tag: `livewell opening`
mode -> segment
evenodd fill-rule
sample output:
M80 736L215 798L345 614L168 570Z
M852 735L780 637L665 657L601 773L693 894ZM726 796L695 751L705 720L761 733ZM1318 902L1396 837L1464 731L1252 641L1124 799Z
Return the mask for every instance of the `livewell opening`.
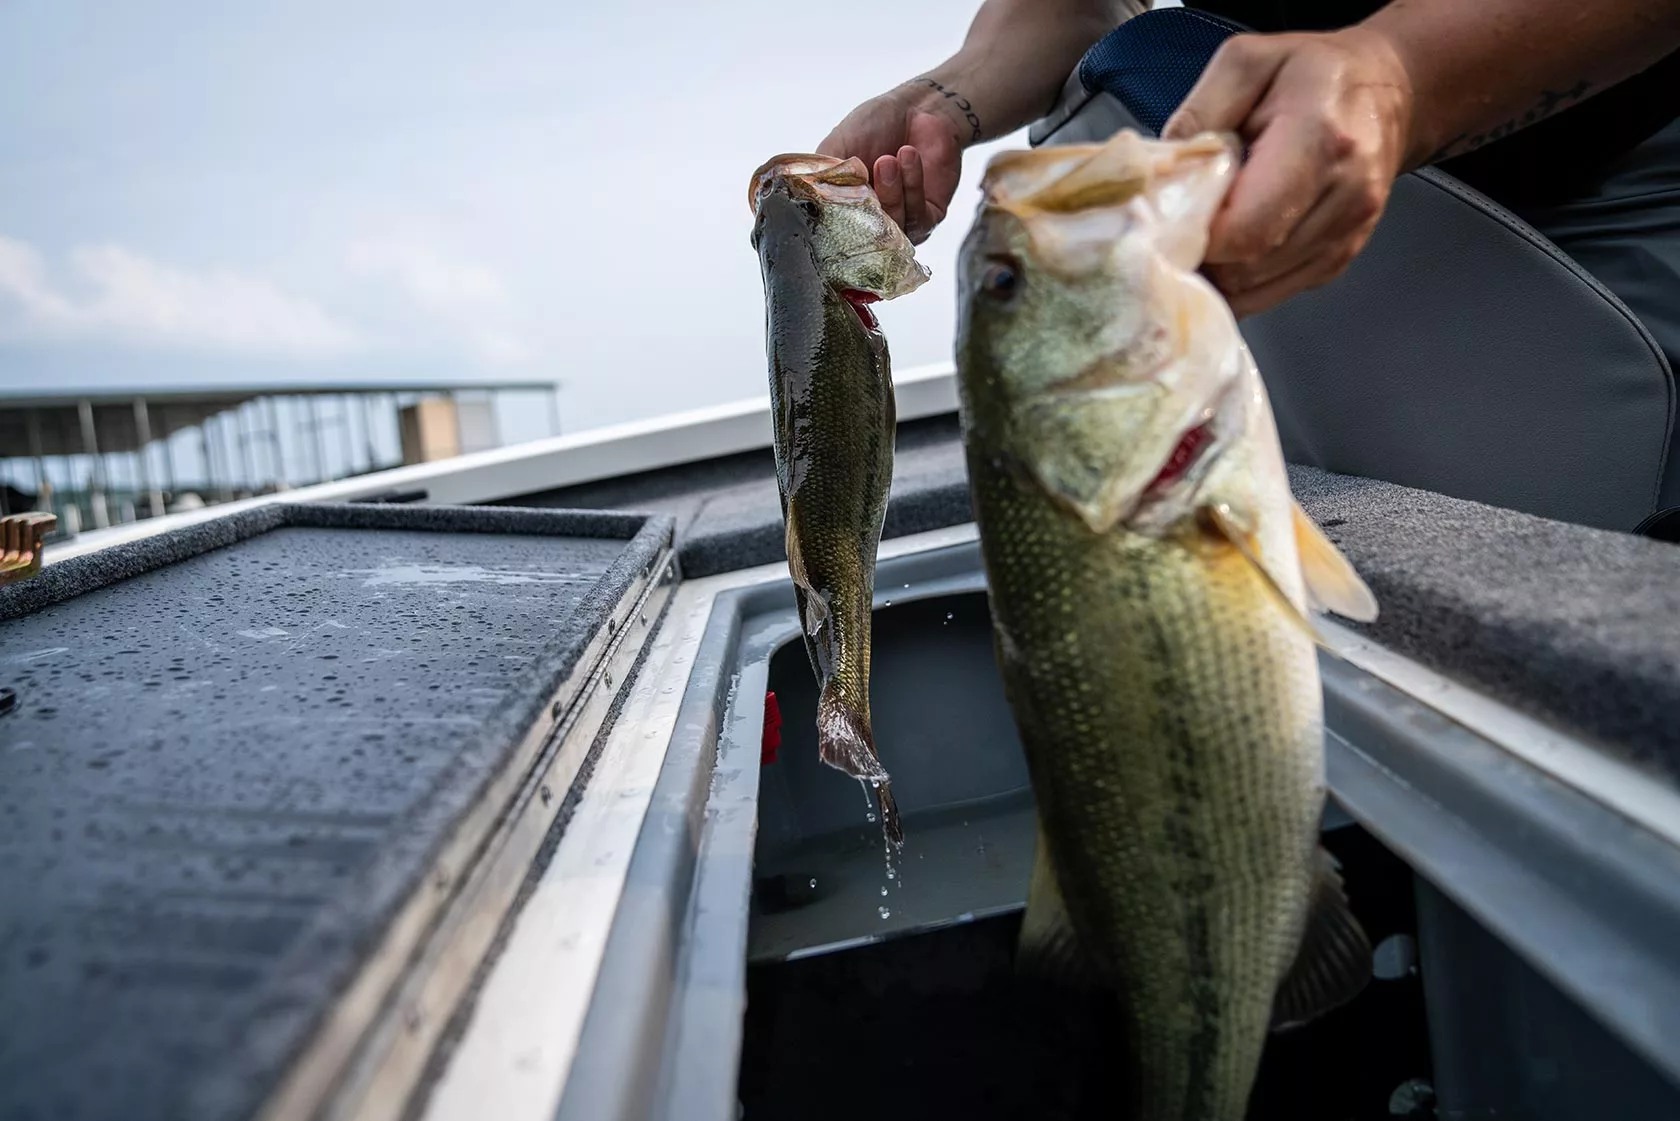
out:
M786 643L772 658L768 680L783 715L781 748L762 772L739 1095L746 1119L926 1121L929 1117L1082 1119L1118 1117L1125 1090L1117 1073L1121 1042L1111 999L1102 994L1036 991L1015 978L1014 949L1035 839L1030 783L994 659L986 597L979 591L885 605L875 615L871 698L876 737L905 814L906 848L888 879L883 841L861 786L816 761L815 686L801 642ZM1271 1039L1249 1116L1307 1121L1395 1117L1396 1088L1431 1075L1422 991L1415 968L1401 967L1393 979L1372 984L1355 1003L1307 1027ZM1403 948L1417 931L1412 870L1355 824L1328 831L1325 842L1343 865L1354 908L1376 945L1394 934Z

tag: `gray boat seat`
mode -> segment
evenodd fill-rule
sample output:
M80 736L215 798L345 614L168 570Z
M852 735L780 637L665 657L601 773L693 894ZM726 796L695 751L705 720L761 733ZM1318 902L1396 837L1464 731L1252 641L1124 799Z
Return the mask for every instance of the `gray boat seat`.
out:
M1286 457L1292 462L1391 482L1579 524L1630 532L1658 508L1675 409L1673 375L1658 344L1627 306L1534 228L1452 176L1430 167L1401 177L1369 245L1340 278L1241 324L1269 389ZM1033 145L1097 142L1125 126L1153 135L1155 130L1092 79L1089 65L1071 77L1055 110L1029 132Z

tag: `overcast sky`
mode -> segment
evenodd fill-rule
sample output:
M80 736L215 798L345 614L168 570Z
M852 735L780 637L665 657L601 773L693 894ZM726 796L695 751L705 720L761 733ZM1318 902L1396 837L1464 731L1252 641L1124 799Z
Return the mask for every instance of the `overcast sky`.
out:
M564 428L571 431L765 392L761 295L745 193L748 174L771 153L810 149L854 103L940 60L959 43L978 0L925 0L878 6L760 0L634 4L572 0L300 0L263 4L186 0L100 5L83 0L0 0L0 385L102 386L289 379L440 377L559 379ZM949 360L953 317L952 258L974 204L974 183L991 146L971 153L951 222L921 251L934 281L881 312L898 368ZM540 435L546 418L535 410L507 437Z

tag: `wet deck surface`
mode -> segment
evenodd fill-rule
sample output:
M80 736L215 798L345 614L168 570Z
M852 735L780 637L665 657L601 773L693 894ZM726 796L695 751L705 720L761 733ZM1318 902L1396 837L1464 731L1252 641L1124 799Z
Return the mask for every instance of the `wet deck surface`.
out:
M54 1121L245 1116L426 864L430 853L523 732L563 671L634 574L624 538L555 536L568 516L545 513L547 532L467 533L283 526L0 623L0 683L16 689L20 704L0 725L0 1119Z
M1680 587L1680 546L1541 518L1383 482L1292 466L1290 482L1302 506L1346 552L1378 596L1382 618L1365 633L1432 668L1473 685L1520 709L1584 735L1671 785L1680 786ZM515 502L668 512L676 515L685 573L708 574L783 560L785 553L771 458L766 450L522 498ZM941 416L902 425L885 538L942 528L971 521L964 455L955 416Z

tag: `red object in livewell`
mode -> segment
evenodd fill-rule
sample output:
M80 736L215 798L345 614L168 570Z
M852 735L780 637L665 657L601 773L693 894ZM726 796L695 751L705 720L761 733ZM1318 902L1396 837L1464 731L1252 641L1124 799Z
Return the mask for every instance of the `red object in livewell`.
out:
M767 692L765 704L765 717L761 753L761 765L775 763L781 742L780 729L782 722L778 701L774 692Z

